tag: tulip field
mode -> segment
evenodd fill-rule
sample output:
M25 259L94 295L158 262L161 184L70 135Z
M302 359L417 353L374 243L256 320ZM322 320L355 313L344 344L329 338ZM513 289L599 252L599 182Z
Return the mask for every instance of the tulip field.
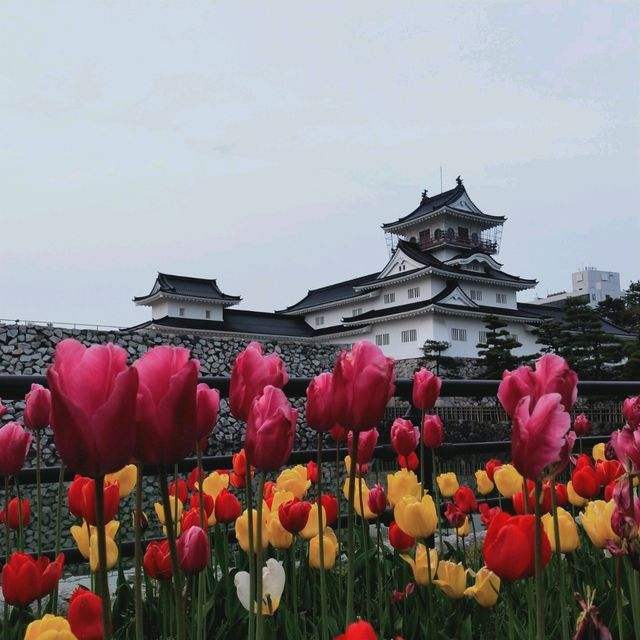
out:
M34 384L26 397L23 419L0 427L0 472L5 480L0 523L4 529L1 640L103 640L357 639L640 638L640 396L624 399L619 428L595 448L584 446L590 428L589 415L570 416L577 399L578 377L565 360L553 354L543 355L534 366L504 372L497 398L512 422L510 455L490 459L468 477L455 475L438 457L448 429L437 414L442 380L424 368L414 374L411 400L418 420L396 418L389 435L396 460L383 471L375 455L383 413L396 390L394 362L368 341L341 352L332 371L314 377L306 390L305 424L317 432L317 449L305 465L289 462L300 418L283 390L289 379L282 359L253 342L235 358L229 385L229 408L234 417L246 425L243 449L234 453L231 468L205 470L201 462L207 439L216 426L221 394L199 380L199 363L182 347L155 346L131 364L125 350L112 344L91 346L69 339L58 343L45 388ZM41 438L45 429L51 429L61 466L76 476L67 486L60 480L55 506L56 550L49 558L42 544ZM80 586L68 595L63 588L70 569L61 550L61 522L69 513L76 521L69 532L85 562ZM36 490L28 502L18 477L28 455L36 461ZM157 471L158 495L152 511L142 504L150 466ZM134 557L122 553L121 522L133 522ZM178 474L178 464L195 454L193 470ZM150 520L164 536L150 540L144 532ZM32 529L36 548L24 548L27 530Z

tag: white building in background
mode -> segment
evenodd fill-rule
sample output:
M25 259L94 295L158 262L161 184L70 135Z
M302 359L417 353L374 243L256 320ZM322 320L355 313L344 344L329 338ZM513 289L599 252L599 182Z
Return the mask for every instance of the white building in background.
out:
M599 302L603 301L608 297L615 299L622 297L622 292L620 286L620 274L616 272L599 270L594 267L584 267L583 269L572 274L572 291L568 292L564 291L533 300L531 304L546 304L563 301L570 297L585 296L591 306L595 307Z
M517 292L533 288L537 281L506 273L497 259L504 217L485 214L473 203L459 177L454 188L432 197L425 191L417 208L399 219L382 225L390 251L390 258L380 271L308 291L305 297L283 310L268 313L231 309L241 298L222 293L215 280L159 274L150 293L134 299L135 304L152 306L152 320L130 329L228 336L265 340L273 339L342 344L368 339L376 343L389 355L397 359L419 358L426 339L449 342L448 357L477 358L477 344L486 340L485 315L495 315L507 323L507 330L523 345L517 352L523 355L536 353L539 349L531 330L547 316L557 317L561 310L539 304L517 303ZM604 323L605 330L620 331Z

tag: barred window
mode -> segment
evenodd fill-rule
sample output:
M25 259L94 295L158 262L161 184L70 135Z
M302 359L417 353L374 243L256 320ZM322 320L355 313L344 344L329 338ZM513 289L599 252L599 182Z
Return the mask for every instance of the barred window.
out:
M496 293L496 302L502 304L506 304L507 302L507 295L503 293Z
M389 333L386 333L382 334L377 334L375 337L376 345L381 346L388 345L389 343Z
M486 331L479 331L479 342L482 343L487 343L487 341L489 333Z
M482 299L482 292L481 290L477 290L471 289L470 292L470 296L471 300L477 301L481 301Z
M420 287L414 287L408 289L408 298L411 299L415 298L420 297Z
M401 339L403 343L409 342L413 342L417 341L417 333L416 329L408 329L410 330L406 330L402 331L401 335Z
M316 316L315 319L315 324L316 326L320 326L324 325L324 320L325 320L324 316Z
M467 341L467 330L460 328L451 328L451 339L454 341Z
M387 304L395 302L395 292L391 293L388 293L384 294L383 299L384 299L384 303Z
M352 316L354 317L362 314L363 313L363 309L362 308L352 309Z

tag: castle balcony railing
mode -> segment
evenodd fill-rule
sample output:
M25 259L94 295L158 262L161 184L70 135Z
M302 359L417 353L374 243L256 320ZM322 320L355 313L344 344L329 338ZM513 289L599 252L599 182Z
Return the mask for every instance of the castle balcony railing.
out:
M496 241L486 240L480 238L474 239L470 237L452 233L443 233L440 236L427 239L421 239L418 244L422 250L430 249L444 244L466 248L477 248L487 253L496 253L498 250L498 244Z
M464 478L473 476L473 471L491 457L510 458L511 442L507 440L479 442L445 443L437 451L440 470L454 470ZM640 381L585 381L578 384L579 399L590 398L621 402L625 397L640 393ZM480 398L495 398L500 381L494 380L443 380L440 396L444 398L469 398L475 402ZM0 375L0 397L4 400L22 400L34 382L46 386L45 376L9 375ZM382 445L375 448L374 458L382 468L393 468L397 456L390 445ZM283 388L289 398L304 398L311 378L294 378ZM232 468L232 454L221 456L205 456L202 461L205 471ZM410 406L412 394L412 379L397 380L395 398ZM219 390L223 398L228 397L230 379L226 377L202 377L199 381ZM317 455L313 449L292 452L288 464L305 463ZM46 484L57 483L60 470L59 466L41 468L42 482ZM609 433L582 438L581 446L588 452L597 443L607 441ZM35 485L35 468L25 468L17 474L21 485ZM75 547L62 549L67 564L81 563L85 561ZM197 464L194 457L182 461L178 467L180 473L190 472ZM127 558L133 555L133 542L127 540L120 542L120 553ZM335 461L337 452L335 448L323 448L322 458L327 464ZM431 479L431 456L427 456L425 463L427 478ZM150 476L157 474L157 467L145 467L143 473ZM73 474L65 469L65 481L72 481ZM43 553L53 560L54 550L49 550ZM622 414L616 409L611 415L614 420ZM622 425L622 421L612 424L612 430ZM488 502L497 504L497 498L490 498ZM235 541L234 534L230 531L230 540ZM386 522L390 521L392 514L387 514ZM433 412L440 413L440 409L436 407ZM445 434L448 429L445 419ZM152 538L145 538L147 544ZM0 565L5 559L0 557Z

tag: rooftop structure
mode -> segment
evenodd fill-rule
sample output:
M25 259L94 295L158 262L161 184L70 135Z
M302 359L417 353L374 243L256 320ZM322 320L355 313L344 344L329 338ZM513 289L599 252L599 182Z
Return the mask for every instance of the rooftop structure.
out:
M622 296L620 285L620 274L616 272L599 270L594 267L586 267L572 274L572 290L568 292L564 291L548 295L544 298L537 298L531 301L531 304L546 305L562 302L569 297L584 296L591 306L596 306L608 297L616 299Z

